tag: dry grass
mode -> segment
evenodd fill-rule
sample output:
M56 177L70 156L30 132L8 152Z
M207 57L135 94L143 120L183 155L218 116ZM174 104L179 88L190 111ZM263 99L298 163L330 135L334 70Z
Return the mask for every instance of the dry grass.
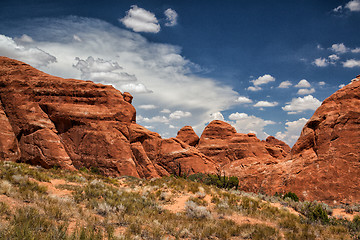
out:
M162 239L166 238L173 239L352 239L359 235L360 227L360 218L355 217L353 221L339 220L330 217L328 222L315 221L308 216L313 216L307 203L294 203L263 195L257 195L231 190L224 190L179 178L167 177L159 179L145 180L131 177L107 178L85 170L73 173L57 169L47 170L22 164L7 162L0 162L0 202L0 239ZM289 212L286 208L272 206L271 202L279 202L284 205L309 211L298 216Z

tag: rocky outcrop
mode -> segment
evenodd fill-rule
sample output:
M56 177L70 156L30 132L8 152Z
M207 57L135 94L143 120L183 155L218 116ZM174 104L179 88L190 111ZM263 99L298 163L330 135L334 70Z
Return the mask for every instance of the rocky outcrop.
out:
M360 81L351 81L353 82L336 92L324 101L307 123L305 124L300 137L291 150L292 160L297 168L290 171L288 179L291 188L305 198L310 199L321 199L330 202L334 201L341 202L356 202L360 201L360 137ZM360 75L356 79L360 80Z
M269 162L280 160L284 158L289 153L284 150L286 144L283 146L278 146L275 144L261 141L252 133L247 134L237 133L234 127L227 123L219 120L214 120L206 127L201 136L199 143L197 147L200 152L213 159L213 160L226 168L226 165L239 160L239 164L243 164L248 161Z
M303 200L320 200L331 204L360 202L360 134L360 108L360 81L351 81L353 82L339 90L324 101L304 127L300 137L287 157L281 161L270 163L256 161L246 164L235 161L225 166L227 175L234 175L239 177L243 190L273 194L277 192L295 192ZM269 141L279 145L273 140Z
M24 63L0 56L0 159L25 162L49 168L56 166L72 170L84 167L98 169L101 173L111 176L129 175L137 177L157 177L171 174L180 168L191 173L202 171L217 171L214 162L193 148L179 140L174 139L164 140L158 135L136 124L136 111L131 104L132 96L128 93L122 93L112 87L87 81L58 78L39 71Z
M199 138L191 126L185 126L179 130L177 134L176 138L191 146L195 146L198 144L199 140Z

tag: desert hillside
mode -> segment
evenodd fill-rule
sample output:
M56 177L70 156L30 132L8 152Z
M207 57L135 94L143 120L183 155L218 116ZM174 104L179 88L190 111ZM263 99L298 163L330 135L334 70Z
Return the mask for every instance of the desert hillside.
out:
M53 168L49 169L6 161L1 161L0 166L0 239L116 239L281 239L358 239L360 231L359 205L330 207L318 202L298 202L294 193L283 196L270 196L243 192L235 189L225 189L199 182L201 174L183 178L167 177L148 180L131 177L107 177L91 172L84 168L79 171L72 171Z

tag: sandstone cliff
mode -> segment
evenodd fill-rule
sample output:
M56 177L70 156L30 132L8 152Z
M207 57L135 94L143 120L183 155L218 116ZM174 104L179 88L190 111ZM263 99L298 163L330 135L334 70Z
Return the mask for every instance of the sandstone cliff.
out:
M235 175L239 177L243 190L273 194L277 192L294 192L303 200L320 200L331 204L344 203L354 203L360 201L360 112L360 81L353 80L350 84L339 90L324 101L304 127L300 137L287 157L281 161L269 163L259 161L248 164L236 161L224 166L227 175ZM273 140L268 141L277 144Z
M0 56L0 159L5 160L25 162L49 168L56 166L72 170L78 169L82 167L91 168L97 168L101 173L112 176L129 175L139 177L157 177L176 173L181 169L184 173L205 172L216 172L216 164L210 159L192 147L177 139L163 139L158 135L136 124L136 111L131 104L132 96L128 93L122 93L112 87L85 81L55 77L39 71L24 63Z

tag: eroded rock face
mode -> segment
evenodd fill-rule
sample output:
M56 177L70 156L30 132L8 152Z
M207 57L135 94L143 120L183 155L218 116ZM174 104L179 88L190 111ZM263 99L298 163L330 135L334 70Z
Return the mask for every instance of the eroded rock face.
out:
M227 168L227 164L237 161L241 164L245 162L252 161L262 162L275 161L278 159L282 159L288 154L283 148L271 143L261 141L252 133L247 134L237 133L234 127L227 123L219 120L214 120L205 129L202 134L199 143L197 147L202 153L211 158L225 168Z
M329 202L334 201L341 202L355 202L360 200L360 134L360 81L351 81L353 82L336 92L324 101L304 127L300 137L294 146L291 151L293 162L298 165L297 174L292 170L289 175L289 181L292 188L305 198L310 199L316 199L320 198Z
M352 81L352 83L339 90L324 101L304 127L300 137L286 158L281 161L265 162L255 160L246 164L242 161L235 161L225 166L227 174L238 176L244 190L271 194L291 191L296 193L303 200L319 200L331 204L360 202L360 134L360 91L360 81ZM269 139L274 145L280 145L273 140Z
M191 146L195 146L198 144L199 140L199 138L191 126L185 126L179 130L177 134L176 138Z
M96 168L102 173L109 176L115 176L126 175L149 178L167 175L177 171L176 167L181 166L184 170L193 172L204 171L216 171L216 165L195 149L186 149L191 147L179 140L164 140L157 134L146 129L135 123L136 111L131 104L132 96L128 93L123 94L112 87L87 81L58 78L39 71L24 63L0 56L0 159L25 162L49 168L56 166L72 170L78 169L82 167L91 168ZM175 151L186 152L179 156Z

